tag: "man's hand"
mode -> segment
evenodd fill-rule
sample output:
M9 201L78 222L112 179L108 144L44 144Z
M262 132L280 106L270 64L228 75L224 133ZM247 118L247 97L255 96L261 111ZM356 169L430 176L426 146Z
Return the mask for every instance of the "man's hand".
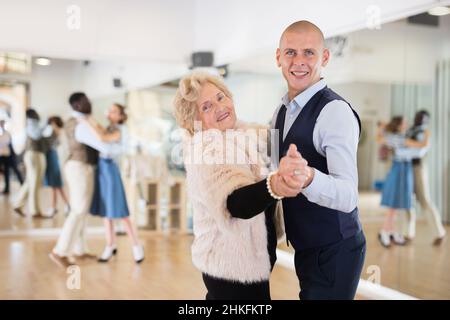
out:
M309 175L309 170L306 161L297 150L297 147L293 144L291 144L285 157L281 158L279 169L279 173L284 179L286 183L291 185L299 183L301 181L305 182Z
M298 195L301 191L302 189L303 181L295 182L291 184L288 185L281 175L280 176L278 173L273 175L270 182L272 191L278 196L287 197L294 197Z
M273 176L272 190L278 195L288 197L292 197L298 195L306 184L309 184L311 180L311 174L312 168L307 166L307 161L302 158L295 145L291 144L285 157L283 157L280 161L279 169L276 175Z

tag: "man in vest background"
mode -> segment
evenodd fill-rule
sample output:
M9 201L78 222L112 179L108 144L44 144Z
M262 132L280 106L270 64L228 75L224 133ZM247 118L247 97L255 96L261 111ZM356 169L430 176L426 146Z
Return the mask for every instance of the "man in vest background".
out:
M358 199L357 149L361 127L358 115L344 99L328 88L325 81L321 76L321 70L328 62L330 54L324 46L324 36L318 27L307 21L299 21L292 24L283 32L276 54L277 63L288 85L288 92L283 98L273 117L272 127L279 130L279 154L277 159L273 159L276 164L286 154L290 144L295 144L298 150L296 157L307 159L309 174L302 191L297 197L283 199L283 205L287 239L295 249L295 265L301 288L300 299L354 299L364 261L366 245L364 234L359 220L357 204Z
M87 215L89 211L93 194L94 184L94 168L98 161L99 152L108 152L115 147L111 144L103 143L89 126L86 122L80 120L90 115L92 109L91 104L87 96L81 92L76 92L70 96L69 102L73 110L72 115L65 125L65 131L67 138L69 153L67 161L65 164L64 171L69 190L70 212L65 222L60 235L53 250L49 255L52 260L61 267L67 267L73 263L70 257L97 259L94 255L90 254L87 245L85 237L85 230Z

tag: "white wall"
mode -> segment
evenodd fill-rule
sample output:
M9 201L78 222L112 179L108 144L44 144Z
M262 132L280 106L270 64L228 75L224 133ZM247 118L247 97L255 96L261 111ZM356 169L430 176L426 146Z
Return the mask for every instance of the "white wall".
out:
M22 52L53 57L86 60L112 60L131 61L144 60L151 65L172 63L181 64L186 68L190 64L189 57L192 52L198 50L214 50L217 64L228 63L253 56L265 50L273 51L276 47L281 32L291 22L301 19L310 19L321 27L327 36L331 36L364 28L369 18L367 11L368 5L377 5L380 9L380 22L392 21L422 11L437 3L432 0L344 0L340 1L318 0L313 2L294 0L266 1L252 0L243 1L239 0L220 1L216 0L132 0L128 1L112 0L89 1L53 0L30 1L24 0L0 0L2 16L0 20L0 50ZM70 17L66 9L73 3L80 7L80 29L72 30L68 28L67 23ZM164 81L167 77L166 73L157 74L162 70L155 70L153 77ZM184 71L180 69L179 76Z
M217 10L217 2L197 0L195 14L197 18L195 42L196 49L208 49L209 45L222 47L223 57L233 52L240 53L244 42L249 45L248 49L253 52L259 48L252 45L257 42L263 47L269 45L272 49L265 48L249 59L243 59L230 65L231 76L226 80L235 96L236 107L239 117L248 121L267 122L286 89L280 71L275 65L273 38L280 33L275 25L283 26L290 14L280 21L275 19L276 13L285 10L285 6L269 3L262 3L257 7L253 1L242 3L232 0ZM440 29L412 26L407 25L404 21L383 25L380 31L363 30L349 34L349 46L344 58L333 57L324 72L328 82L333 85L340 83L386 83L410 81L429 82L433 76L435 59L450 54L450 18L446 16ZM42 111L44 116L69 110L67 99L72 91L84 91L95 101L124 95L127 91L154 86L164 81L175 79L189 71L185 62L155 61L151 59L109 59L93 60L85 67L81 61L59 60L54 58L51 67L34 66L30 76L0 76L31 82L31 105ZM351 90L344 86L345 96L357 99L356 108L367 103L377 105L381 97L375 95L370 98L361 96L364 89ZM108 12L100 14L102 2L96 5L96 15L89 13L86 18L109 17L122 6L113 0ZM134 9L124 8L123 21L136 14L134 29L145 15L134 12L142 3ZM186 3L176 9L186 8L186 17L174 23L181 27L194 23L186 18L193 9ZM272 21L276 22L269 32L261 33L257 26L264 21ZM284 3L300 10L305 4L286 0ZM122 78L123 88L114 88L112 82L115 77ZM166 35L168 29L157 32L177 41L177 45L181 44L176 34ZM18 9L8 1L5 7L14 15ZM112 46L112 41L110 49L121 50L121 41ZM325 2L318 1L315 9L325 8ZM337 8L328 7L321 19ZM169 17L168 6L163 5L160 9ZM343 20L339 16L334 23L338 26ZM332 34L340 28L331 30L328 26L327 34ZM258 16L259 21L254 26L251 22ZM170 60L174 53L170 51L166 57ZM55 11L65 7L55 4ZM387 110L380 118L388 118ZM362 10L364 6L357 6L354 10ZM31 40L23 34L25 43ZM11 40L7 36L1 44ZM110 28L116 31L118 23ZM117 32L118 39L125 34ZM22 18L29 18L27 11ZM306 16L314 12L304 11ZM376 2L383 7L385 2ZM27 9L36 9L35 4ZM68 53L73 49L67 47Z
M390 102L391 104L390 88L389 84L362 82L350 82L348 83L329 83L330 87L335 91L346 99L358 113L361 118L372 118L382 120L387 120L390 116Z
M230 0L225 2L216 0L196 0L195 13L197 22L195 28L195 50L211 50L215 51L218 64L227 63L256 55L262 51L275 49L282 31L291 23L298 20L307 19L312 21L321 27L327 37L332 36L365 28L368 20L367 8L371 5L377 5L380 10L380 19L382 23L392 21L424 11L436 3L431 0L360 0L356 1L350 0L333 1L325 0L317 0L313 2L294 0L266 1L254 0Z
M76 90L80 90L77 75L80 68L80 62L67 60L53 59L50 66L43 66L33 65L31 75L0 75L0 79L15 79L29 83L30 87L30 106L34 107L41 115L43 119L50 115L57 114L64 114L69 112L70 108L68 102L69 95Z
M436 61L446 56L450 56L449 46L450 42L450 27L446 24L450 19L448 16L440 19L445 23L439 28L408 24L405 20L384 25L381 30L362 30L349 35L349 47L347 57L332 59L327 74L338 73L341 69L351 68L350 80L391 83L398 82L432 83L434 77Z
M366 82L377 83L402 83L406 81L420 83L430 83L433 79L436 60L450 56L450 16L440 17L441 24L439 28L407 24L405 20L382 25L380 30L362 30L346 34L348 43L344 51L344 55L340 57L332 55L329 63L322 73L330 83ZM240 59L231 64L233 70L238 71L280 75L280 70L276 67L275 58L275 45L271 48L267 48L246 59Z
M68 102L69 95L76 91L84 91L91 99L94 106L94 114L102 117L107 106L105 101L120 99L116 102L125 102L125 94L130 90L158 85L162 81L177 78L180 73L186 73L187 69L181 64L155 64L143 62L131 62L125 63L113 61L92 61L86 66L82 61L59 59L51 59L51 66L40 66L33 63L31 75L0 75L0 79L14 79L30 83L30 106L35 107L44 119L52 114L67 115L71 112ZM113 83L113 78L122 78L123 88L114 88ZM101 106L97 107L95 101L100 101Z
M233 95L237 115L239 119L250 122L254 122L267 124L271 119L274 111L279 105L281 101L281 97L285 94L286 89L285 84L282 78L277 76L248 73L233 73L230 77L226 79L226 83Z
M84 91L89 92L91 97L100 97L127 91L149 87L157 85L163 82L175 79L189 71L185 65L180 63L157 63L145 61L121 61L113 60L101 61L93 60L88 66L81 68L80 72L78 75L81 86ZM123 88L115 88L113 85L113 78L120 78L122 81Z
M0 0L0 6L2 14L0 21L0 50L16 51L62 58L77 59L142 58L153 61L174 62L187 62L188 55L192 52L194 22L193 0L132 0L128 1L114 0L100 0L96 1L80 0L42 0L38 1L18 0ZM68 7L74 4L80 8L80 29L72 30L66 25L71 16L67 11Z

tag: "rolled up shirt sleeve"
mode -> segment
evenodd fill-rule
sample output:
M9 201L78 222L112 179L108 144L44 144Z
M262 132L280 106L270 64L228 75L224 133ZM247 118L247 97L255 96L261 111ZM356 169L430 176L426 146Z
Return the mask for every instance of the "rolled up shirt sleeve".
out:
M359 125L357 119L348 104L343 101L335 100L326 105L321 112L317 120L313 135L313 141L316 148L317 152L326 158L328 170L328 174L315 169L315 173L313 181L301 192L309 201L325 207L348 213L353 211L356 207L358 202L357 148L359 140Z

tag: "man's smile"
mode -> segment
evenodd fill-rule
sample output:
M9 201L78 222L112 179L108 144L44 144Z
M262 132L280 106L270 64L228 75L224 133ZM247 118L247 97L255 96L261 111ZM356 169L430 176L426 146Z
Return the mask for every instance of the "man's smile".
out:
M296 78L301 79L305 78L309 73L310 72L304 71L290 71L290 74Z

